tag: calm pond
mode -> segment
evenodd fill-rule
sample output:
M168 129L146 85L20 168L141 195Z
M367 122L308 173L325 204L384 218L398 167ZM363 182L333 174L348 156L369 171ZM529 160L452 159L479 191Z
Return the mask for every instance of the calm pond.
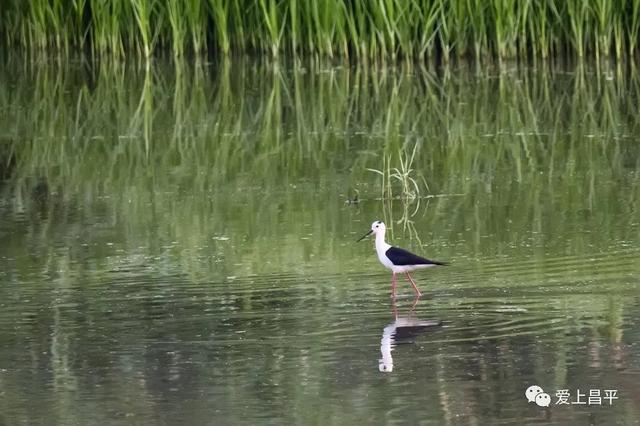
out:
M243 61L184 65L156 63L152 67L47 63L35 64L4 60L0 70L0 424L480 424L517 423L631 424L640 422L640 79L635 71L577 66L481 68L466 66L430 70L303 63L289 65ZM378 263L371 239L355 243L376 218L387 222L389 242L452 265L413 274L425 297L415 301L410 285L400 279L398 300L389 299L391 274ZM526 400L525 389L538 384L550 398L548 408ZM389 169L415 181L390 178L390 188L377 171Z

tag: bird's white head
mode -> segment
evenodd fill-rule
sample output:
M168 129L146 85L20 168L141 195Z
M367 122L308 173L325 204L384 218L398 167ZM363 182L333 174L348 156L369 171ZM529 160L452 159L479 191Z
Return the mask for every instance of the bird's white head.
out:
M369 235L373 233L374 234L384 234L386 230L386 226L383 222L378 220L373 222L369 231L359 239L356 241L360 241Z
M376 234L381 232L385 232L386 231L386 227L384 223L381 221L374 221L371 226L371 229L372 233Z

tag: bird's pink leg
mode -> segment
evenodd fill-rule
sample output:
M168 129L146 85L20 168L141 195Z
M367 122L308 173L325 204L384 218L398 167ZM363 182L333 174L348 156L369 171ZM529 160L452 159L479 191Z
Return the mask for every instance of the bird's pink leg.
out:
M396 279L396 273L392 273L391 288L391 295L390 297L395 299L397 282Z
M396 301L395 297L392 297L392 311L393 317L396 321L398 317L397 305L396 307Z
M414 281L408 272L405 273L405 274L408 279L413 287L414 290L417 297L423 296L422 295L422 294L418 288Z

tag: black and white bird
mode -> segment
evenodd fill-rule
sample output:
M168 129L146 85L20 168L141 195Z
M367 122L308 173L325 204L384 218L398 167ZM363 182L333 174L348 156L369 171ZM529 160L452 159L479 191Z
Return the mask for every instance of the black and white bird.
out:
M419 269L429 268L430 267L447 265L447 263L426 259L401 248L390 246L385 240L386 225L381 221L376 221L371 224L371 229L357 241L360 241L372 233L376 236L375 242L376 252L381 263L386 267L392 271L391 290L391 297L395 297L397 281L396 280L396 274L403 273L411 284L417 297L421 296L422 294L415 283L409 272Z

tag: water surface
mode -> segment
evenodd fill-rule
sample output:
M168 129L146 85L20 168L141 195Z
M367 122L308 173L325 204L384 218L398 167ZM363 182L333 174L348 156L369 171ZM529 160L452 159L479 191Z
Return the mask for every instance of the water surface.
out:
M313 63L292 66L243 62L154 67L3 63L0 70L0 396L1 423L118 424L393 424L491 424L512 422L630 424L640 421L639 279L640 275L640 121L636 113L640 83L636 75L619 69L549 68L410 70L391 68L351 68ZM376 218L388 223L390 242L453 265L414 274L426 297L415 301L409 285L401 281L398 301L389 299L390 274L378 264L371 241L354 243ZM404 197L398 181L385 195L380 175L367 169L394 167L417 146L411 174L420 186L416 197ZM556 389L569 389L575 402L577 391L616 389L618 399L602 405L556 405ZM527 402L523 392L535 383L553 396L548 409ZM346 203L358 193L359 204Z

